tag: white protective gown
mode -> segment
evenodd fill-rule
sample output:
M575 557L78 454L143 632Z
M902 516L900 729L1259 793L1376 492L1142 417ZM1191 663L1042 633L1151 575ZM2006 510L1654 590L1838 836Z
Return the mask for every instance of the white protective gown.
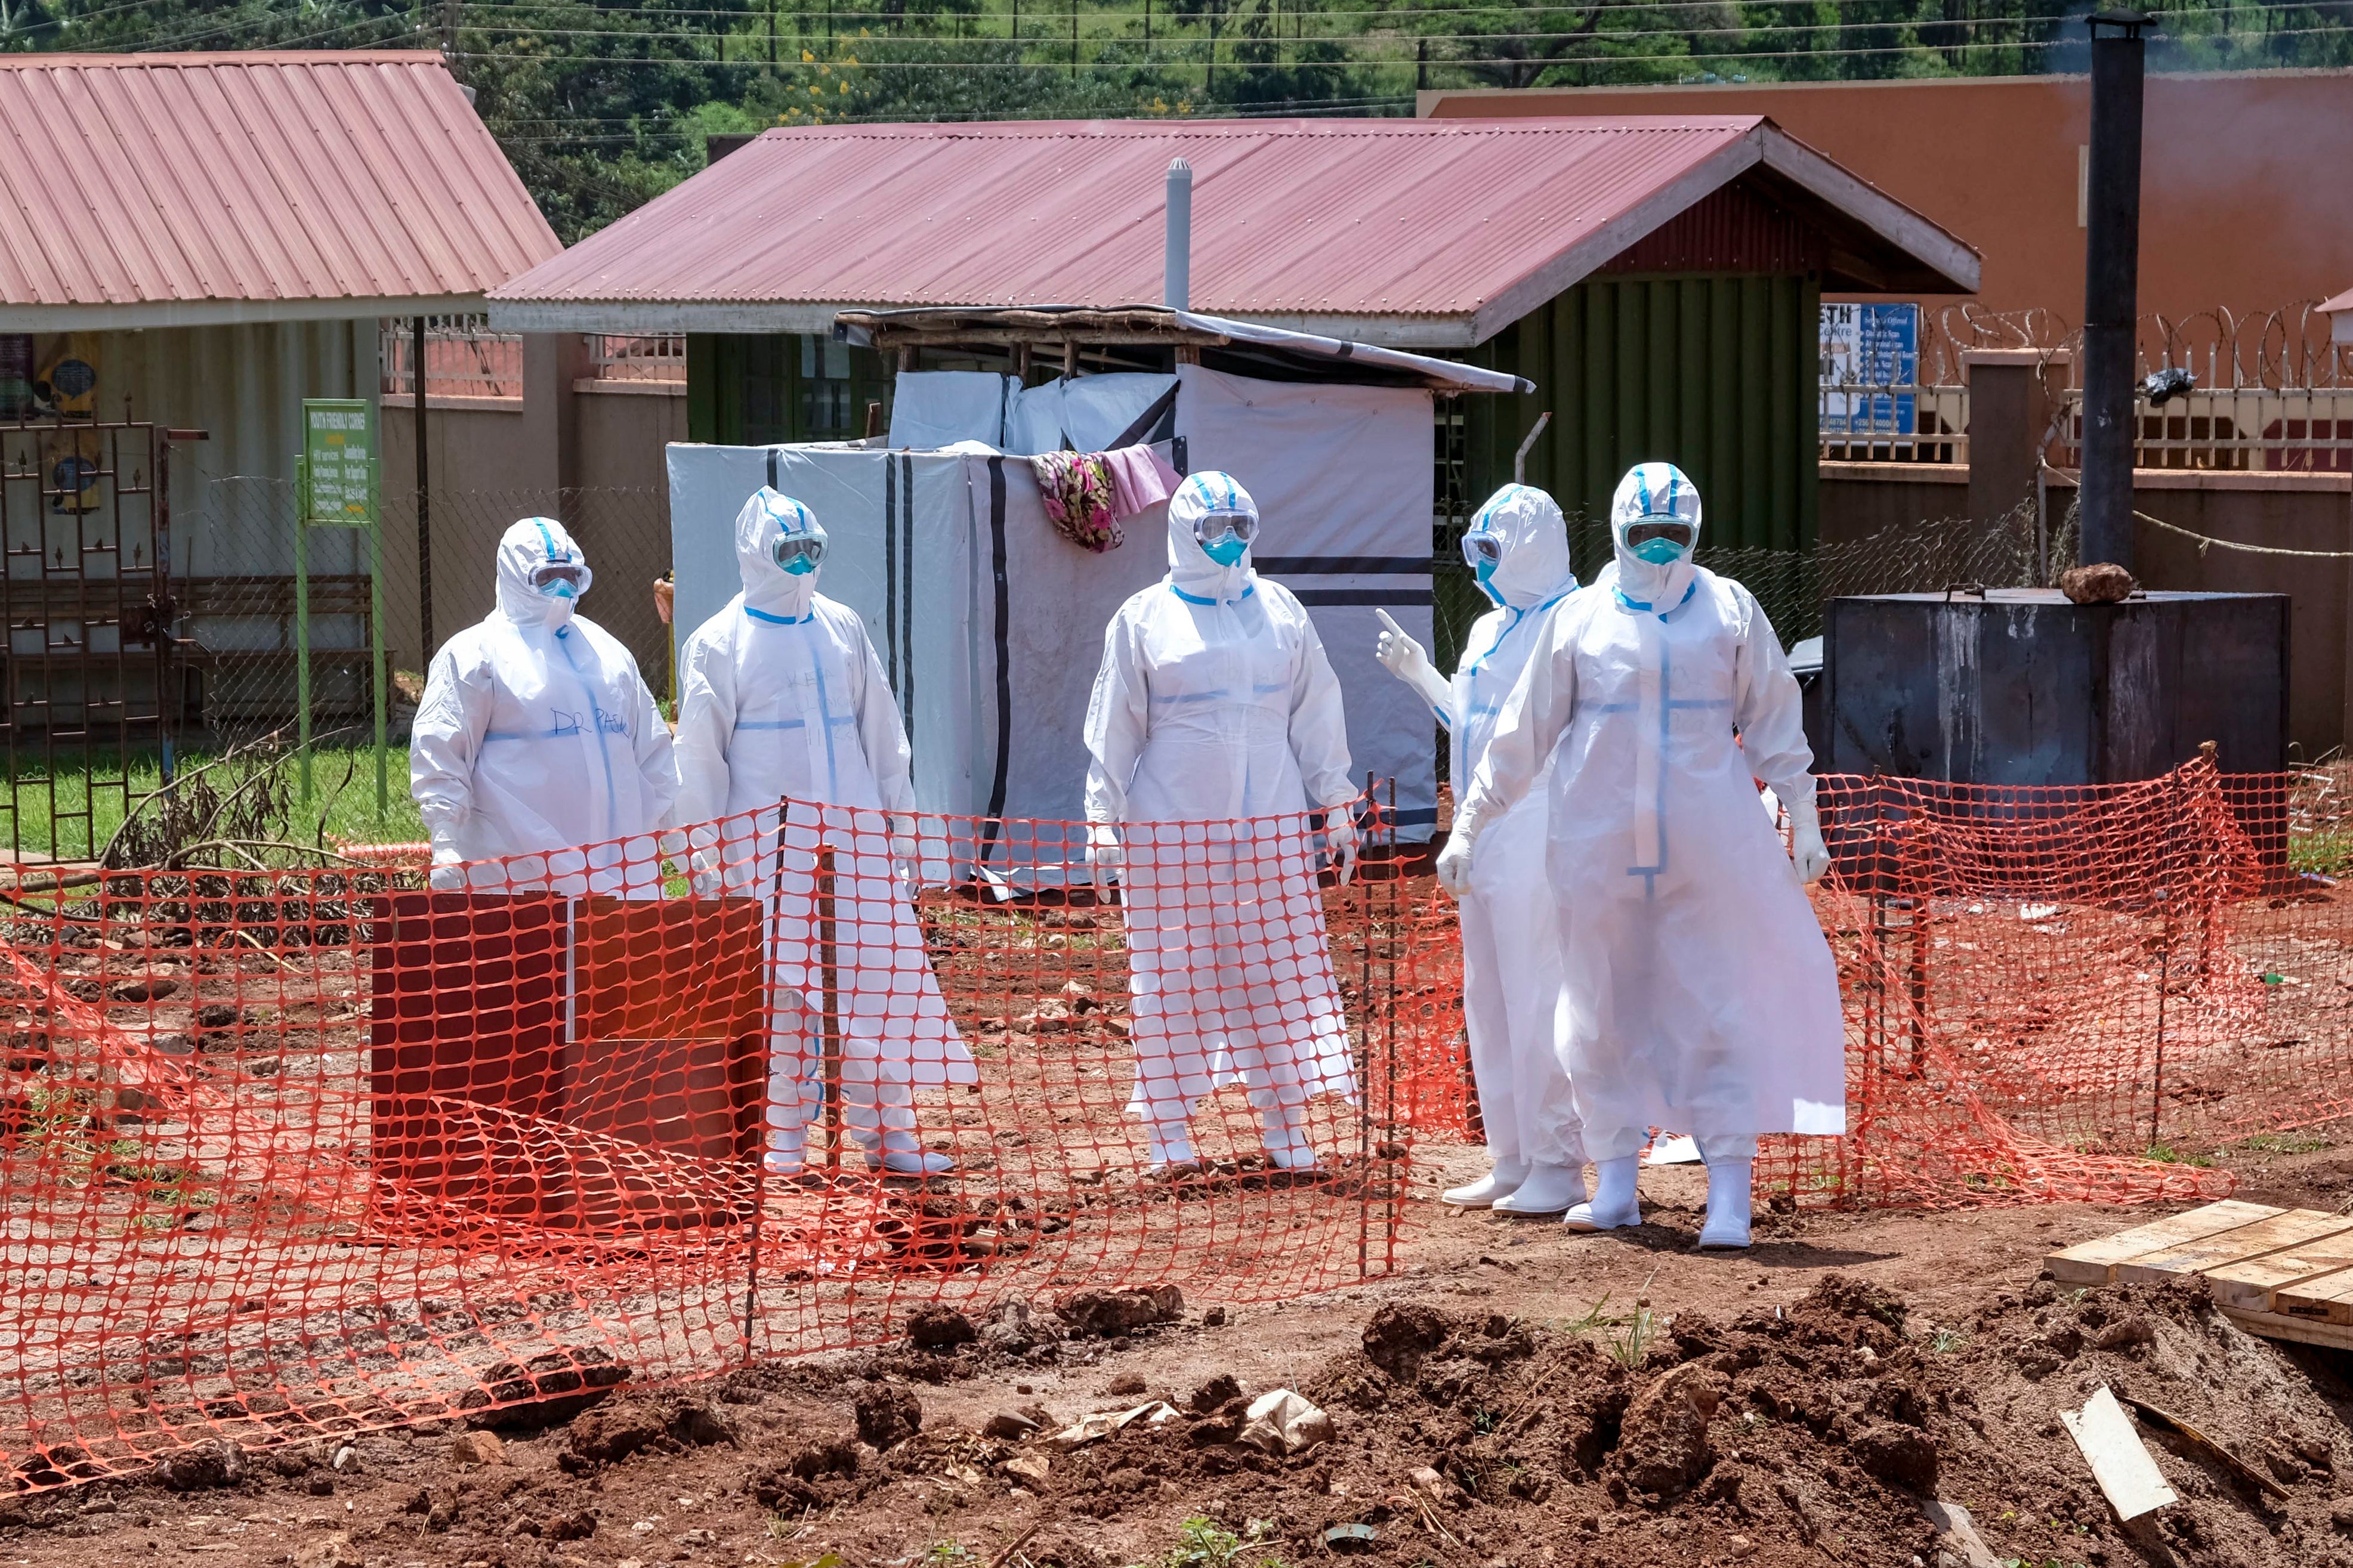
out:
M1632 556L1622 542L1598 581L1555 610L1501 716L1461 808L1482 825L1525 798L1551 760L1547 868L1557 903L1570 1015L1568 1066L1588 1152L1597 1162L1633 1157L1653 1127L1690 1131L1710 1160L1751 1158L1758 1133L1839 1134L1844 1131L1844 1034L1834 962L1784 846L1758 806L1756 776L1790 804L1814 796L1798 688L1774 630L1746 588L1683 560L1663 569Z
M1580 1167L1586 1156L1567 1067L1570 1019L1553 894L1545 868L1550 773L1542 771L1523 798L1481 835L1472 857L1471 888L1460 900L1465 1022L1490 1159ZM1546 628L1546 616L1577 589L1563 515L1549 494L1515 483L1496 493L1477 514L1472 529L1498 538L1502 558L1481 587L1498 606L1470 627L1451 687L1450 770L1455 798L1461 801L1493 735L1505 701Z
M669 824L678 785L670 732L629 650L574 608L591 583L582 553L559 521L535 517L511 525L497 548L496 607L488 617L451 637L435 656L412 730L410 784L433 844L433 887L504 891L545 887L559 892L660 896L660 852L653 834ZM584 575L574 596L546 593L532 586L532 573L546 564L576 564Z
M1194 475L1168 503L1168 575L1131 596L1111 619L1087 716L1087 820L1120 828L1137 1081L1128 1110L1156 1128L1182 1123L1195 1100L1223 1084L1242 1082L1261 1112L1293 1110L1316 1093L1355 1094L1350 1048L1329 954L1310 807L1345 807L1354 798L1340 689L1312 621L1288 589L1254 573L1247 554L1229 568L1209 560L1194 536L1197 518L1222 509L1255 510L1224 476Z
M836 1011L842 1037L844 1124L870 1144L879 1129L912 1130L914 1089L977 1081L975 1064L946 1009L915 913L896 877L887 813L914 810L911 750L886 675L857 613L816 593L817 573L796 576L776 565L773 546L788 526L805 533L814 528L801 504L764 487L740 510L734 533L744 591L687 638L681 656L680 816L694 846L699 885L763 898L771 911L772 980L778 992L771 1054L769 1122L777 1129L804 1126L822 1106L821 985L816 852L821 842L835 847ZM794 801L777 864L778 801Z

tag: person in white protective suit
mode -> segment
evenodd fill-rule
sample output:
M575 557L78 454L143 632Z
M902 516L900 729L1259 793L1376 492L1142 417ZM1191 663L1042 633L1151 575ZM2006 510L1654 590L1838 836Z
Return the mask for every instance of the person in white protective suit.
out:
M1598 1231L1638 1223L1636 1160L1651 1127L1690 1130L1709 1168L1704 1247L1748 1245L1753 1159L1760 1132L1836 1134L1844 1131L1844 1036L1834 963L1801 886L1827 869L1798 689L1778 640L1749 590L1694 564L1702 506L1690 480L1671 464L1641 463L1622 479L1611 506L1615 559L1591 587L1557 607L1508 700L1438 862L1439 879L1457 895L1472 887L1479 845L1550 767L1547 870L1557 904L1570 1011L1568 1070L1599 1180L1592 1198L1567 1212L1571 1227ZM1759 809L1756 777L1775 789L1793 825L1789 852Z
M501 537L496 557L496 607L485 619L452 636L434 657L411 733L411 788L432 841L432 886L442 889L548 888L560 893L659 897L660 851L653 834L669 824L678 784L670 733L628 649L575 609L594 581L584 555L558 521L532 517L513 523Z
M1564 1059L1569 1022L1553 895L1544 869L1549 777L1540 773L1524 798L1482 836L1460 905L1464 1018L1492 1169L1482 1180L1443 1193L1446 1203L1523 1215L1555 1215L1585 1198L1585 1150ZM1497 606L1470 627L1452 681L1441 677L1420 645L1388 619L1376 650L1380 663L1424 697L1451 735L1450 771L1455 799L1463 799L1507 698L1544 632L1546 616L1577 588L1562 512L1546 492L1516 482L1502 489L1480 509L1461 544L1482 591Z
M805 1167L807 1129L823 1104L822 1044L816 1025L823 1012L817 849L834 847L835 1010L841 1037L842 1121L871 1167L920 1176L952 1170L953 1161L921 1148L913 1106L915 1089L976 1081L976 1068L944 1005L915 913L896 873L916 862L911 748L887 678L858 613L816 593L828 535L802 503L763 486L741 509L734 532L743 591L693 633L681 652L680 804L702 886L761 898L768 903L774 1009L765 1161L771 1173L795 1174ZM779 801L790 803L778 864Z
M1305 1129L1305 1103L1319 1092L1355 1096L1349 1045L1329 954L1309 810L1324 807L1324 839L1344 880L1352 869L1357 841L1341 690L1311 619L1288 589L1254 573L1250 555L1260 524L1254 502L1230 476L1211 471L1185 479L1167 507L1169 573L1161 583L1132 595L1111 619L1087 714L1089 858L1098 883L1120 879L1129 951L1136 1083L1127 1110L1144 1120L1154 1169L1171 1172L1198 1163L1188 1127L1193 1102L1227 1082L1246 1085L1271 1164L1292 1172L1314 1169L1317 1156Z

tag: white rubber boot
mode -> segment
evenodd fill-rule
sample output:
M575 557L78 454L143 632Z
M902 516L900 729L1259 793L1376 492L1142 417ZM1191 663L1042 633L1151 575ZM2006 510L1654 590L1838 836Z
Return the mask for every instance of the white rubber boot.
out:
M1260 1108L1259 1114L1265 1153L1274 1168L1289 1171L1307 1171L1316 1169L1317 1156L1304 1129L1305 1107L1278 1104Z
M1147 1123L1147 1140L1149 1173L1155 1175L1166 1175L1181 1167L1199 1168L1199 1157L1191 1140L1187 1123L1180 1121Z
M1572 1205L1563 1216L1563 1224L1571 1230L1587 1232L1602 1231L1641 1224L1637 1186L1639 1154L1618 1159L1596 1162L1597 1183L1591 1200Z
M1526 1180L1514 1191L1493 1205L1495 1213L1522 1215L1556 1215L1588 1199L1581 1166L1539 1163L1534 1165Z
M1709 1162L1706 1216L1697 1243L1701 1248L1746 1248L1751 1245L1753 1162L1749 1160Z
M881 1170L896 1174L926 1176L944 1173L955 1170L955 1162L948 1155L924 1151L914 1133L906 1130L888 1129L881 1134L879 1149L869 1146L866 1151L866 1161L870 1170Z
M769 1128L763 1155L763 1167L767 1175L783 1177L797 1176L806 1166L806 1127Z
M1525 1161L1498 1160L1488 1173L1476 1182L1442 1192L1442 1203L1466 1208L1485 1208L1493 1206L1517 1189L1528 1177L1531 1168Z

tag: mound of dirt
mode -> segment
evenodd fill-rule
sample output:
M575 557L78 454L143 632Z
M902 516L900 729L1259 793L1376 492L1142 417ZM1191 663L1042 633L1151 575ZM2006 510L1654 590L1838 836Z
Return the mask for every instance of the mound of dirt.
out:
M2046 1283L1991 1304L1967 1325L1920 1325L1896 1296L1835 1274L1794 1306L1750 1311L1725 1324L1694 1312L1545 1330L1495 1314L1460 1318L1422 1303L1383 1307L1365 1327L1363 1355L1344 1358L1302 1391L1335 1415L1336 1439L1288 1460L1238 1444L1240 1390L1201 1389L1189 1417L1130 1428L1004 1479L1040 1494L1072 1534L1181 1500L1207 1518L1262 1521L1269 1553L1324 1555L1329 1543L1401 1564L1461 1561L1801 1563L1966 1561L1957 1542L1939 1539L1937 1502L1967 1508L1998 1557L2091 1567L2145 1560L2120 1530L2055 1416L2105 1382L2176 1411L2289 1486L2285 1503L2249 1492L2150 1435L2151 1445L2183 1500L2154 1522L2178 1568L2353 1567L2353 1546L2335 1525L2337 1478L2353 1459L2346 1427L2289 1360L2227 1323L2193 1290L2125 1286L2062 1295Z

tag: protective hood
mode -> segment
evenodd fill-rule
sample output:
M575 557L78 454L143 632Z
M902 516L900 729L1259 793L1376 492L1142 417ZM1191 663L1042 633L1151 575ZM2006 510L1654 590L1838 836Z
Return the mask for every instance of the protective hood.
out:
M746 500L735 522L735 543L745 605L767 615L797 620L807 614L822 568L803 574L789 573L777 564L775 546L784 537L813 537L823 542L828 535L804 504L764 485Z
M1519 483L1506 484L1484 503L1474 518L1469 533L1493 537L1502 547L1499 562L1480 586L1498 605L1519 610L1532 609L1557 598L1577 586L1571 562L1564 514L1553 498L1543 490Z
M1258 522L1256 503L1230 475L1213 471L1193 475L1182 483L1167 506L1167 529L1170 582L1179 592L1198 600L1218 602L1237 601L1249 590L1255 575L1249 547L1232 565L1222 565L1209 558L1195 535L1198 523L1211 513L1240 513Z
M1626 609L1664 615L1680 606L1691 588L1696 569L1693 559L1702 521L1701 498L1689 478L1672 464L1653 461L1636 465L1621 480L1612 500L1611 524L1617 574L1615 590L1619 603ZM1670 562L1651 562L1635 553L1627 538L1629 528L1645 520L1672 519L1688 524L1693 531L1693 546Z
M558 521L535 516L516 521L503 533L497 552L496 598L500 612L516 624L560 628L566 625L594 580L582 552ZM549 564L575 566L581 573L579 584L569 594L545 591L533 585L533 573Z

